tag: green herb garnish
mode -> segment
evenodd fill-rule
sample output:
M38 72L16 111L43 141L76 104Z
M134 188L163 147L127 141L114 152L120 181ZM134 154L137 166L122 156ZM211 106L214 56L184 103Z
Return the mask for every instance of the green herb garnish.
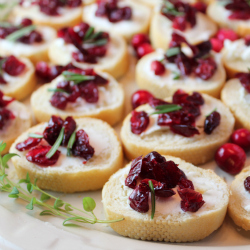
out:
M160 105L155 107L156 111L150 114L150 115L159 114L167 113L175 111L182 109L183 108L179 105L173 104L166 104L164 105Z
M13 42L24 36L29 34L31 32L36 29L36 26L35 25L31 25L26 27L25 27L18 30L12 33L5 38L5 39L9 41L13 41Z
M102 46L108 43L108 39L104 38L102 39L101 39L94 41L87 41L83 44L88 44L94 46Z
M182 16L186 13L182 12L179 12L172 3L168 1L164 1L161 11L163 12L161 13L168 14L175 16Z
M48 88L48 91L51 92L58 92L69 93L63 89L57 88Z
M78 74L68 71L64 71L62 74L68 82L69 81L74 81L75 84L81 83L81 82L95 79L95 76L89 76Z
M168 57L171 57L179 54L181 51L179 47L171 47L173 48L169 48L166 52L166 56Z
M64 129L65 129L63 126L56 141L53 146L52 146L50 150L46 155L47 158L51 158L55 153L61 144L63 139L64 133Z
M10 28L14 26L10 23L8 22L0 22L0 27L6 28Z
M214 108L210 113L206 115L206 117L210 116L213 112L217 111L217 108Z
M76 137L76 132L74 131L71 136L68 142L67 149L67 156L70 156L71 154L71 150L74 144Z
M151 219L155 218L154 217L155 211L155 193L153 184L151 180L149 181L148 182L151 193Z
M34 133L29 133L28 136L32 138L43 138L43 135L38 134Z
M8 177L5 170L7 167L7 161L11 158L19 155L13 154L6 154L3 158L0 154L0 190L9 193L9 198L19 198L29 203L28 204L25 209L32 210L36 207L44 209L39 215L50 215L63 218L63 226L77 226L76 222L77 223L88 223L92 224L99 223L110 223L119 222L125 219L121 218L116 220L98 220L93 211L95 209L96 205L95 201L92 198L88 197L83 198L82 202L83 206L83 210L75 207L69 203L64 201L59 198L52 195L46 192L39 188L36 184L37 178L33 184L30 179L29 174L26 175L26 179L22 179L17 183L12 182ZM5 149L7 143L0 142L0 153ZM52 206L44 201L48 200L54 201ZM38 198L37 193L33 194L34 191L41 194L40 198ZM22 186L26 184L26 189ZM81 214L85 214L82 216Z
M89 28L86 33L84 37L84 40L86 40L90 39L94 31L94 27L89 27Z
M174 74L173 80L177 80L180 79L181 75L181 74L177 72L173 72Z

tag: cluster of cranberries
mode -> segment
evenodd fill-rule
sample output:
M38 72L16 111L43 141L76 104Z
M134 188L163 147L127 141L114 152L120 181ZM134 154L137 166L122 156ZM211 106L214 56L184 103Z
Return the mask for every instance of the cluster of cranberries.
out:
M118 0L99 0L97 3L97 9L95 15L99 17L107 17L110 22L115 23L124 20L130 20L132 17L132 10L131 8L127 6L123 7L119 7L118 4Z
M238 73L234 76L239 79L241 84L249 94L250 92L250 73L249 73L242 72Z
M248 0L230 0L230 2L225 5L225 9L226 9L232 12L231 13L229 16L229 19L244 20L249 20L250 18L250 5Z
M0 73L0 84L7 84L7 83L3 76L3 72L6 72L8 75L13 76L18 76L23 73L26 67L26 65L15 57L16 56L10 55L12 56L4 57L0 57L1 66Z
M9 35L18 30L28 26L32 25L32 20L26 18L21 21L20 25L16 26L14 25L10 27L0 27L0 39L4 39ZM16 40L21 43L28 44L41 43L43 40L42 34L39 32L35 30L33 30L28 34L23 36Z
M17 144L16 149L20 151L24 151L29 150L26 154L26 158L27 160L40 166L46 167L54 165L57 161L60 155L60 151L57 150L54 155L50 158L46 157L46 155L50 150L56 141L59 135L62 128L64 127L64 133L62 142L60 146L67 146L69 140L72 134L76 129L76 122L72 117L68 117L64 120L56 116L52 116L47 126L43 132L43 139L39 138L34 138L30 137L23 142ZM78 156L88 160L93 156L94 150L89 143L89 138L86 132L82 128L76 132L76 138L71 151L72 156Z
M78 52L72 52L72 56L76 61L80 62L93 63L97 63L98 58L105 56L107 50L107 46L109 39L109 34L105 32L94 32L93 28L86 23L82 22L81 23L72 27L63 28L59 30L57 34L59 38L63 38L66 43L70 43L74 45L78 50Z
M145 34L137 34L133 36L131 43L136 53L136 55L139 59L147 54L148 54L154 51L154 50L150 43L149 37Z
M98 102L99 96L98 85L103 85L108 83L108 80L95 73L96 72L92 69L81 69L77 68L73 69L70 69L67 71L81 75L92 76L95 78L92 80L83 81L77 84L74 83L74 81L62 81L57 84L57 89L63 90L63 92L55 92L52 96L50 100L51 105L57 108L62 110L66 109L67 104L76 102L77 98L82 97L86 102L90 103L94 103Z
M43 0L36 0L31 3L34 5L38 5L40 9L40 11L46 14L47 15L54 16L58 16L60 15L59 10L59 8L65 7L74 8L81 6L82 2L82 0ZM21 0L19 5L23 5L25 1L26 0Z
M134 190L129 197L130 203L130 207L136 211L143 213L146 213L149 209L149 204L148 202L150 190L148 182L152 181L156 197L167 198L172 196L176 194L176 193L172 188L178 187L177 191L181 199L181 206L182 210L192 212L196 212L202 207L204 203L202 195L198 192L194 190L194 187L192 181L188 180L184 172L177 167L179 166L172 161L166 161L166 159L157 152L153 151L147 155L143 158L141 156L133 160L130 171L125 181L125 185Z
M3 128L8 121L12 119L15 119L15 115L10 110L6 108L14 99L10 99L6 100L4 99L4 95L2 91L0 91L0 130L3 129Z
M161 9L161 14L165 16L170 20L171 20L173 24L172 25L174 29L177 29L183 31L190 26L193 27L196 25L196 8L195 8L189 4L183 2L178 0L170 0L168 1L164 1L163 5Z
M201 78L203 80L209 80L214 74L217 68L216 62L214 60L209 54L209 53L212 48L210 41L203 42L195 46L188 43L185 38L176 33L173 33L169 51L174 48L179 52L169 56L167 52L164 59L168 62L176 64L180 71L181 75L186 76L193 74L197 77ZM165 70L165 66L164 66L163 62L157 61L153 61L151 64L151 68L156 75L160 75L164 74ZM191 58L182 52L181 47L182 43L187 44L193 52L193 56Z

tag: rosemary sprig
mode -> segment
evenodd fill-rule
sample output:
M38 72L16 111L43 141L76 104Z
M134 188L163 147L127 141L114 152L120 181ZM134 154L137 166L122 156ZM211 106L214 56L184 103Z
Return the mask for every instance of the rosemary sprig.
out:
M179 54L180 52L180 48L178 47L174 47L170 48L166 51L166 55L167 57L171 57Z
M32 184L28 172L25 179L22 179L17 183L12 182L8 177L5 170L8 166L7 165L8 160L13 157L19 155L13 154L6 154L3 158L0 154L0 190L9 193L9 198L19 198L29 203L28 204L25 209L32 210L36 207L44 209L40 214L42 216L46 215L50 215L63 218L64 219L63 224L65 226L69 226L76 225L76 223L88 223L92 224L99 223L110 223L119 222L125 219L121 218L116 220L99 220L96 216L93 211L95 209L96 205L95 201L90 197L84 197L82 201L83 205L83 210L75 207L71 204L40 189L36 184L37 180L35 180ZM0 142L0 153L5 149L7 143ZM40 198L36 198L39 196L33 194L34 191L41 193ZM46 203L47 200L52 200L54 201L53 205ZM26 184L26 190L22 187Z
M177 72L173 72L174 74L173 80L177 80L180 79L181 75L181 74Z
M165 14L169 14L175 16L182 16L185 14L182 12L177 11L175 7L172 3L168 1L164 1L162 9L162 12Z
M84 37L84 40L88 40L88 39L92 38L92 35L94 31L94 27L89 27L89 28L86 33Z
M155 211L155 193L153 184L151 180L149 181L148 182L151 193L151 219L155 218L154 217Z
M6 40L14 42L15 41L24 36L29 34L31 32L36 29L36 26L35 25L32 25L25 27L18 30L12 33L5 38Z
M65 78L68 81L72 81L75 83L73 84L78 84L84 81L92 80L95 79L95 76L89 76L78 74L68 71L64 71L62 74Z
M76 132L74 131L71 135L69 141L68 140L67 151L67 156L70 156L71 154L71 150L75 142L76 136Z
M10 28L14 26L10 23L5 21L2 22L0 22L0 27L6 28Z
M155 107L156 111L150 114L150 115L159 114L167 113L175 111L182 109L183 108L179 105L173 104L166 104L164 105L160 105Z
M43 138L43 135L38 134L34 133L29 133L28 136L34 138Z
M64 133L65 128L63 126L62 128L57 139L54 144L46 155L47 158L51 158L55 153L61 144L63 139Z
M48 88L48 91L51 92L57 92L68 93L66 90L58 88Z
M102 39L100 39L95 41L91 40L93 41L85 41L84 44L92 45L93 46L102 46L108 43L108 39L104 38Z

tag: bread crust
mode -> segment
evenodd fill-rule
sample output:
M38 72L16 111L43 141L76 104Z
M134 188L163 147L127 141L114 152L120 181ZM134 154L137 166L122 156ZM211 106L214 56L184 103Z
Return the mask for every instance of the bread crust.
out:
M136 158L140 155L145 155L153 150L157 151L161 154L166 154L181 158L196 165L202 164L212 159L218 147L227 142L229 139L234 127L234 117L226 106L220 101L203 93L202 95L206 103L211 111L205 110L206 113L202 114L203 117L216 108L221 116L221 121L219 126L215 129L211 135L206 135L201 129L201 134L188 138L174 133L169 130L167 131L155 131L150 134L144 135L142 136L136 135L131 132L130 123L131 113L126 117L121 128L121 137L126 155L130 159ZM143 105L135 110L149 110L149 105ZM171 99L165 99L169 101Z
M155 60L161 60L164 56L164 52L160 50L157 51L149 54L140 59L136 66L136 82L141 89L146 89L159 98L165 98L173 95L177 89L182 89L187 92L196 91L203 93L208 94L216 98L220 98L220 93L225 83L226 79L226 73L223 66L221 62L220 56L214 54L217 65L217 69L214 75L209 80L200 82L200 79L190 77L188 80L191 79L188 83L186 79L172 80L173 77L167 66L166 67L166 72L161 76L156 76L150 68L151 62Z
M151 213L151 209L146 213L139 213L131 209L128 204L128 188L120 182L125 179L130 168L130 164L113 175L110 179L104 186L102 194L102 198L106 216L108 220L115 219L124 218L124 220L120 222L110 224L110 227L120 234L132 238L144 240L163 241L170 242L191 242L200 240L211 234L214 230L218 229L223 222L227 209L229 194L227 184L211 170L206 170L198 168L178 158L166 156L166 160L172 160L180 166L177 166L186 173L189 179L188 173L195 173L205 181L216 183L218 191L223 191L223 199L218 202L214 208L205 207L203 208L206 212L198 214L194 213L170 214L162 214L157 211L157 202L156 205L156 211L153 221L150 217ZM195 189L203 194L204 190ZM127 194L123 196L119 194Z
M42 132L46 125L44 123L35 126L31 128L18 137L11 147L10 152L19 154L21 156L12 160L19 178L25 178L28 171L32 183L37 177L37 185L41 188L60 192L69 193L100 189L105 183L111 175L121 167L123 160L123 156L121 144L113 128L101 120L90 118L75 119L79 129L84 129L88 134L88 129L93 130L100 134L101 133L108 138L110 145L106 145L107 149L108 150L99 152L97 156L96 153L85 165L79 166L74 164L74 158L70 161L70 165L64 166L64 168L60 167L53 168L53 166L46 168L40 167L26 160L26 151L22 152L19 151L15 148L16 144L28 138L28 133ZM91 145L93 137L89 136Z
M236 176L230 187L230 196L228 210L229 215L233 220L235 224L241 227L246 230L250 230L250 212L249 210L245 210L243 206L241 205L245 203L249 198L250 200L250 194L245 189L244 185L244 181L249 175L250 177L250 166L244 168L241 173Z
M233 78L235 79L232 79L227 82L222 90L221 95L221 99L228 108L230 109L234 116L236 120L236 128L244 127L245 128L250 129L250 123L249 119L250 113L249 105L244 97L245 93L244 87L240 83L239 79Z
M57 109L51 105L49 101L53 93L48 91L49 88L56 88L57 82L56 78L52 83L43 85L32 94L31 99L31 106L34 113L35 117L38 122L45 122L49 120L52 115L58 115L64 119L68 116L72 116L75 118L89 117L101 119L107 122L111 125L113 125L122 119L123 115L124 105L124 92L122 87L116 81L113 77L105 73L99 72L101 71L96 71L97 73L106 78L110 81L106 87L111 95L110 98L114 98L113 101L103 106L97 106L94 108L87 108L83 110L78 111L72 107L72 108L64 110ZM88 105L87 104L82 105Z

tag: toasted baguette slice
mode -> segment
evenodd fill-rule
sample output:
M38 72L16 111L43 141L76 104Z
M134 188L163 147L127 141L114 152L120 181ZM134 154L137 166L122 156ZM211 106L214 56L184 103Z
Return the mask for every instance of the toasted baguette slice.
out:
M229 80L225 85L221 93L221 99L228 108L230 109L234 116L236 120L236 126L237 128L242 127L249 129L250 129L250 119L249 121L250 113L250 98L249 94L240 83L239 79L234 78L234 79Z
M85 163L83 158L66 156L67 149L60 147L61 154L56 164L50 167L41 167L28 161L25 156L27 151L20 152L15 147L17 143L22 142L27 139L29 133L42 133L48 123L42 123L31 128L18 137L17 139L11 147L10 152L19 154L20 156L12 160L19 178L24 178L28 172L32 182L37 178L37 184L39 188L68 193L79 192L89 190L96 190L102 188L108 178L122 166L123 159L122 148L114 129L112 128L106 123L100 120L91 118L83 118L81 119L76 119L77 126L77 130L82 129L88 134L89 138L90 144L95 150L94 156Z
M244 183L245 179L249 176L250 176L250 166L247 166L249 167L243 169L241 173L236 176L230 187L230 193L229 204L228 208L229 216L234 220L235 224L241 227L246 230L250 230L250 194L246 189L245 191Z
M207 15L216 23L221 27L226 27L232 29L240 36L246 36L250 31L250 21L248 20L232 20L228 18L230 12L224 8L224 5L220 4L220 1L212 0L207 9Z
M224 47L221 52L222 56L222 60L227 73L230 78L234 78L235 74L241 72L247 72L250 67L250 62L248 54L250 50L248 46L245 45L245 43L244 39L240 39L235 41L226 40L224 43Z
M53 29L49 27L45 26L38 26L37 29L43 36L43 42L31 45L18 42L15 42L9 41L5 39L0 39L0 47L1 55L3 56L7 56L11 54L12 54L18 57L25 57L31 60L33 64L35 64L39 61L47 61L49 60L48 55L48 49L50 44L56 37L56 31Z
M80 68L92 68L106 72L110 74L116 78L118 78L125 74L128 69L129 63L129 57L127 44L123 38L119 36L115 36L111 35L107 50L107 54L102 58L98 58L98 63L95 64L75 62L72 56L72 52L76 52L78 51L74 45L70 44L66 44L62 38L58 38L53 42L51 44L49 48L49 57L51 62L58 65L65 65L73 61L74 65Z
M189 138L174 133L166 127L164 130L162 129L151 130L148 134L146 131L140 135L133 134L131 131L131 127L130 123L131 113L126 117L121 128L121 137L124 147L126 155L130 159L136 158L140 155L145 155L154 150L162 154L172 155L183 159L196 165L204 163L212 159L217 148L229 140L229 139L234 127L234 117L226 106L220 101L203 93L205 104L201 106L201 114L196 121L196 126L204 126L205 116L212 112L216 108L219 113L220 113L221 117L220 125L213 130L212 134L208 135L204 132L203 128L199 129L200 134ZM136 109L138 112L143 110L152 113L152 108L148 105L143 105ZM165 100L170 101L170 98Z
M124 182L130 169L131 163L111 176L110 180L104 186L102 194L102 199L107 219L111 220L121 218L125 219L120 222L109 224L119 234L132 238L144 240L180 242L191 242L200 240L206 237L222 225L227 209L229 194L227 184L211 170L204 170L182 160L171 156L165 156L167 160L171 160L178 164L180 169L184 171L188 179L193 182L195 190L202 194L205 204L195 213L183 211L180 206L180 198L177 194L160 202L156 197L156 212L154 218L151 220L151 207L147 213L140 213L130 208L128 197L134 189L126 187Z
M209 79L205 81L201 79L194 76L181 77L180 79L174 79L176 72L179 72L177 65L175 70L168 68L168 63L166 63L166 70L164 75L159 76L155 75L151 68L151 63L155 60L161 60L164 56L164 51L160 50L156 50L158 51L149 54L141 58L136 66L136 81L139 87L147 90L154 94L157 97L161 98L165 98L169 96L172 96L177 89L182 89L188 92L194 91L198 91L202 93L208 94L214 97L219 98L220 96L220 92L226 80L226 74L223 66L221 62L220 55L213 53L214 57L217 64L217 69L214 75ZM174 66L173 64L170 66Z
M17 101L14 101L5 108L11 111L15 116L15 118L11 120L4 126L2 130L0 130L0 141L2 141L6 143L7 144L5 149L0 153L5 154L8 152L11 145L15 140L21 133L29 128L30 128L32 122L31 115L31 114L25 105Z
M107 18L99 17L96 16L95 13L97 9L97 3L92 4L87 6L83 9L83 20L88 23L96 29L98 30L105 31L118 35L122 36L126 41L130 41L133 36L138 33L147 33L149 28L149 24L151 15L151 9L147 6L136 2L131 0L123 0L118 2L119 7L129 6L132 10L132 16L131 20L123 20L119 22L114 23L110 22Z
M34 113L36 119L40 122L45 122L49 120L52 115L56 115L60 116L64 119L68 116L73 116L74 118L89 117L98 118L103 120L107 122L112 125L116 123L121 120L123 116L124 100L124 93L123 89L120 84L118 84L114 78L106 73L102 73L98 71L95 72L100 75L109 80L109 83L106 85L98 87L99 93L99 99L97 103L88 103L81 98L78 98L77 102L72 104L68 104L65 110L61 110L56 108L51 105L50 100L53 93L47 90L54 89L60 81L64 80L63 76L60 76L53 80L50 84L46 84L42 86L33 93L31 97L31 106Z
M153 47L157 48L161 48L165 50L167 49L171 40L171 35L174 30L172 27L172 21L171 21L160 13L160 8L156 8L151 21L150 32L150 37ZM196 15L196 25L192 28L188 29L183 32L178 31L181 35L185 37L190 44L197 44L208 40L217 32L217 28L216 24L212 21L204 14L198 12Z
M35 71L34 67L30 60L26 58L17 58L26 65L26 67L23 73L17 77L11 76L6 73L3 74L4 78L7 82L7 84L1 84L0 86L0 90L4 92L5 94L6 95L16 99L17 100L21 100L25 98L31 94L35 88L36 84L36 80Z

